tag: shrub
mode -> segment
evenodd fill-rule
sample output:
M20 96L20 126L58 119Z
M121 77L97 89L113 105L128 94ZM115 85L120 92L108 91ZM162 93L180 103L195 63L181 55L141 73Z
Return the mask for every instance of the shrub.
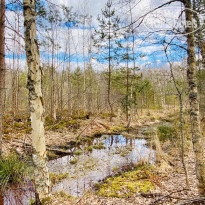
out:
M0 185L2 190L5 190L9 185L13 184L15 185L24 181L24 179L30 175L32 169L31 162L28 158L21 158L15 154L11 154L4 158L0 158Z
M166 125L159 125L158 128L158 132L159 140L161 141L165 141L169 139L170 140L176 139L177 134L176 130L177 129L172 126Z

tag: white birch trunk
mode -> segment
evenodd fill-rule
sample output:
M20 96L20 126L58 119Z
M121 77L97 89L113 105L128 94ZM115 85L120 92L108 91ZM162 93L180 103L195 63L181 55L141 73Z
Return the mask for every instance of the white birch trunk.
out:
M32 152L34 166L35 170L34 171L34 175L35 187L37 196L36 200L38 201L47 196L49 189L49 178L48 169L46 163L46 150L44 130L44 123L43 116L44 110L43 106L42 89L41 91L42 84L41 79L42 81L42 71L40 65L40 57L39 50L37 42L36 29L36 20L35 1L31 0L24 0L23 3L24 15L25 37L26 54L27 58L28 70L28 82L27 86L29 90L29 99L31 119L32 135L32 142L33 154Z

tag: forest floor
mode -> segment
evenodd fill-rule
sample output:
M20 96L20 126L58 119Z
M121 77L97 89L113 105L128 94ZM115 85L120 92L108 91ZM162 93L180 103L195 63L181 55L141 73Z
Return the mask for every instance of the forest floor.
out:
M149 194L142 194L138 193L134 194L128 198L105 197L99 196L94 192L90 191L85 194L82 198L65 198L65 196L58 195L52 198L48 204L57 205L61 204L62 205L72 205L76 204L83 205L139 205L157 205L161 204L166 205L173 205L183 201L199 197L197 193L196 179L194 167L194 156L191 150L188 154L187 152L186 160L188 167L189 176L190 184L189 188L186 187L185 178L182 167L181 162L178 158L173 158L173 163L171 167L165 171L158 170L158 176L161 178L159 186L156 186L156 190L149 192Z
M144 205L148 204L151 205L157 205L161 204L166 205L176 204L182 201L192 199L198 197L197 190L195 170L194 154L190 141L188 145L187 143L185 160L187 165L190 183L189 187L186 186L186 181L180 157L180 148L170 141L162 143L162 149L167 162L162 162L159 166L155 166L155 173L157 181L155 184L155 189L146 194L140 193L134 193L128 198L104 197L99 195L91 190L87 191L82 197L71 197L62 192L57 193L52 196L46 204L53 205L73 205L77 204L82 205ZM78 140L88 136L92 136L96 134L105 133L122 132L126 127L127 123L124 119L124 116L119 115L113 118L112 122L109 121L109 117L102 116L96 117L92 117L88 119L74 121L77 126L70 130L62 126L57 127L62 122L58 120L58 124L46 126L46 144L50 146L51 145L63 146L69 142ZM136 129L140 127L147 126L164 121L171 121L177 116L170 111L148 110L144 110L131 124L131 128ZM23 152L23 142L30 144L31 142L31 138L30 133L26 133L21 130L5 134L3 142L3 149L4 153L15 150L18 152ZM20 121L19 126L24 123ZM190 135L190 130L187 131ZM54 127L58 129L53 129ZM204 122L203 125L205 127Z
M151 191L147 194L139 193L135 193L127 198L123 197L118 198L116 197L106 197L100 196L95 192L91 190L85 193L82 197L78 198L71 197L60 194L54 196L48 204L57 205L61 204L62 205L78 204L81 205L141 205L172 205L177 204L181 202L188 201L199 197L197 190L197 181L195 171L195 158L190 139L189 137L186 147L186 152L185 159L187 166L189 178L189 188L186 184L186 180L183 168L181 161L180 152L180 147L170 141L162 143L162 147L164 154L168 160L160 165L156 165L155 170L156 178L157 183L155 183L156 189ZM205 130L205 124L203 121L202 124L203 130ZM188 130L189 135L190 133L189 127L185 132ZM191 202L185 203L191 205ZM186 117L188 118L188 114ZM205 143L204 146L205 149Z
M112 120L110 123L110 117L105 113L98 116L91 116L90 119L72 119L68 121L62 118L54 123L50 122L50 118L45 123L46 146L62 146L66 145L70 142L82 139L88 136L92 136L100 134L119 133L126 130L127 122L124 115L118 115L112 118ZM3 153L7 153L14 150L20 153L23 152L24 146L26 144L31 144L30 124L26 116L24 120L20 114L17 118L16 122L12 119L7 117L8 119L5 124L5 134L3 140ZM153 110L144 110L130 123L130 128L135 129L146 126L159 123L159 122L169 120L173 117L173 111L171 110L161 111L163 110ZM66 125L69 123L69 126Z

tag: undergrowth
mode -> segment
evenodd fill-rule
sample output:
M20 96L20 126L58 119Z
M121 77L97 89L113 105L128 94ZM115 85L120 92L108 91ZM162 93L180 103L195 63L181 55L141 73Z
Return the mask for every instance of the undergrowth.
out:
M175 127L170 125L159 125L158 128L158 132L159 140L163 142L169 139L170 140L172 141L173 140L177 138L177 131Z
M20 183L23 183L25 178L31 176L32 168L31 160L27 158L20 157L15 154L11 154L4 158L0 158L0 185L2 190L4 190L10 186L11 185L16 185Z

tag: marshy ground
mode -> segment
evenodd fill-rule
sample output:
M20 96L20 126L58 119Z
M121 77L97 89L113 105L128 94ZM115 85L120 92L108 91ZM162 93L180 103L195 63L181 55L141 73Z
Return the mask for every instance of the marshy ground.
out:
M155 110L144 110L137 121L133 121L129 129L126 127L126 123L121 116L115 116L111 123L105 113L97 117L93 116L87 119L85 115L68 119L61 117L53 123L48 117L45 122L46 127L47 147L51 149L70 152L69 156L64 156L65 154L49 151L49 159L48 164L50 175L52 195L44 200L44 204L51 204L55 205L60 204L80 204L84 205L89 204L118 204L176 204L181 201L193 198L198 196L194 166L194 156L190 140L190 132L188 124L188 115L186 116L185 127L185 133L187 141L186 146L186 159L189 175L190 185L188 188L185 183L185 177L180 156L179 121L176 114L162 112ZM19 116L15 121L8 117L4 123L5 128L8 128L4 134L4 153L9 152L14 152L20 155L26 149L29 156L30 147L27 145L31 143L30 132L30 123L27 117ZM10 200L15 201L15 195L23 196L17 199L17 204L22 200L27 203L34 195L31 183L25 183L14 190L5 192L4 197L4 204L11 204ZM160 160L156 162L156 144L154 135L158 135L161 147ZM22 194L24 184L27 191Z

